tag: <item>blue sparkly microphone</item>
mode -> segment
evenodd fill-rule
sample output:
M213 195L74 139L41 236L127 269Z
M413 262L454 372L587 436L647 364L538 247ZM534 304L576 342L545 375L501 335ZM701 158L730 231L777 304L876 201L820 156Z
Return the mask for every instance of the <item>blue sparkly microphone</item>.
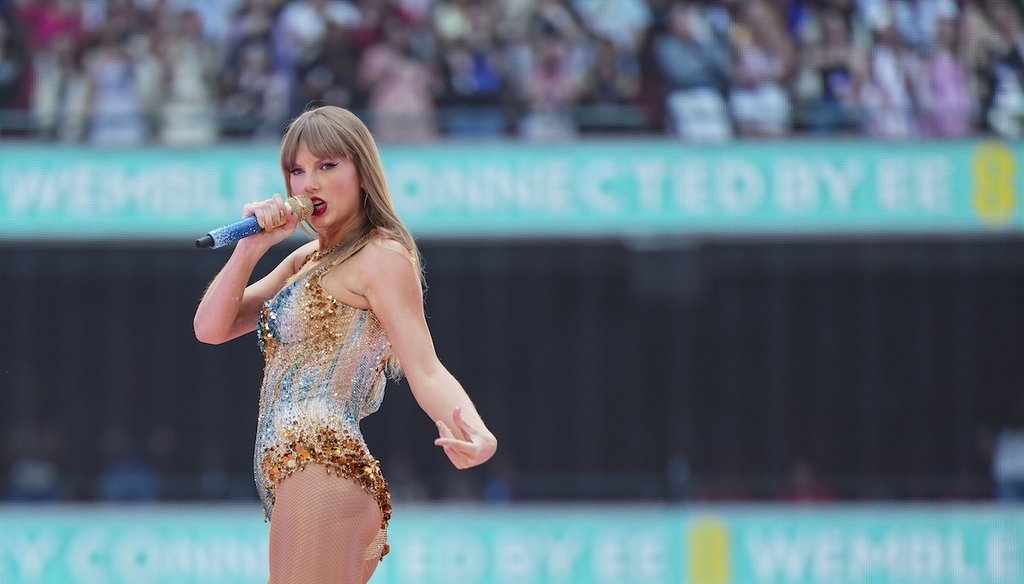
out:
M196 247L201 249L208 248L214 249L228 245L241 239L263 231L255 216L249 216L240 220L216 229L195 241ZM298 216L298 220L302 221L308 218L314 210L314 205L308 196L294 196L287 199L284 204L288 211Z

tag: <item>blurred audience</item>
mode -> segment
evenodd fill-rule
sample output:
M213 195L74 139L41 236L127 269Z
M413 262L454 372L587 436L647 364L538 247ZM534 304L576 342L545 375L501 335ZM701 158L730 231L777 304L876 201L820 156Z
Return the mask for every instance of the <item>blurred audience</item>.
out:
M836 499L835 493L826 483L819 478L815 469L807 459L797 458L792 462L789 474L789 483L782 496L783 500L793 503L814 504L827 502Z
M87 122L87 139L91 144L103 146L134 146L142 143L150 136L150 129L146 114L142 88L139 83L135 62L126 44L112 36L106 36L86 54L84 63L86 84Z
M16 503L41 503L59 501L67 498L66 486L63 484L61 452L62 438L54 427L42 425L38 423L21 423L14 426L4 442L9 451L4 453L7 465L6 487L3 500Z
M970 133L975 114L966 67L957 54L958 49L955 34L955 24L953 18L944 18L936 22L931 46L924 58L919 72L917 91L919 105L921 130L925 136L946 137L963 137Z
M792 111L788 89L796 67L796 56L791 41L775 8L765 0L749 0L740 6L733 30L734 63L729 94L731 113L740 136L757 137L778 137L790 133Z
M443 3L437 5L433 25L436 35L439 64L443 87L438 103L442 108L444 134L455 137L502 137L506 131L505 97L512 88L508 81L509 74L507 54L502 49L495 26L500 17L493 6Z
M2 135L110 145L133 145L152 141L175 146L201 146L222 139L276 139L284 121L312 104L329 103L350 107L370 119L383 142L419 142L444 137L520 137L530 140L564 140L587 132L665 133L687 141L720 141L734 137L778 138L801 133L854 133L886 139L965 136L992 133L1011 138L1024 134L1024 107L1021 6L1013 0L501 0L230 0L212 3L195 0L11 0L0 3L0 131Z
M1024 501L1024 428L1016 427L1006 427L1001 429L995 437L992 450L992 476L995 486L995 496L999 501L1018 503Z
M910 138L914 129L913 106L910 82L910 71L918 65L916 55L908 50L890 13L879 13L870 23L873 40L861 68L858 99L861 107L861 118L863 130L868 136L883 138Z
M18 28L16 19L11 15L0 11L0 111L26 111L29 102L28 89L31 83L33 69L27 44L23 34ZM11 121L0 118L0 132L6 132Z
M1011 138L1020 138L1024 132L1024 73L1024 27L1018 7L1007 0L995 0L992 10L993 21L1004 43L1004 50L995 57L995 62L991 72L992 101L988 113L988 122L995 131L1004 136Z
M583 70L574 42L552 27L534 40L530 47L528 62L523 79L524 114L519 121L519 132L524 139L534 141L550 141L571 139L577 135L577 128L573 113L583 94Z
M367 95L366 111L370 128L378 139L387 142L424 142L437 137L435 109L435 96L439 91L440 84L436 70L431 61L422 57L417 51L415 35L407 20L393 14L382 22L383 40L370 46L362 55L358 65L358 81Z
M160 141L164 144L172 146L202 146L214 143L218 137L217 97L216 91L219 72L219 49L205 34L203 21L199 12L187 10L164 22L165 31L160 34L159 52L164 74L163 89L159 115ZM152 97L155 91L147 91L145 95Z
M520 481L518 469L512 460L506 457L500 457L488 470L488 474L483 487L482 498L485 503L492 505L508 505L516 500Z
M649 73L661 79L654 85L663 89L652 97L657 101L664 100L666 120L669 130L688 140L697 141L720 141L732 137L732 127L726 104L726 95L732 78L729 39L718 36L711 26L703 9L695 4L676 2L668 10L664 31L657 32L652 36L650 49L653 66Z
M687 456L682 451L677 451L670 455L665 464L665 487L667 500L674 502L680 502L688 500L692 496L693 469Z
M221 121L220 130L225 137L256 137L273 135L288 114L288 79L274 68L272 49L266 41L254 37L245 39L233 50L228 71L221 75L219 91L221 96ZM319 85L324 91L332 81L321 75L306 73L302 82ZM310 93L316 90L310 87Z
M159 482L158 473L146 451L145 443L139 444L137 438L123 428L111 427L106 430L102 438L105 462L100 473L96 496L97 500L116 502L149 502L157 500L159 496Z
M814 30L801 39L804 56L795 89L796 109L801 111L806 128L813 133L847 132L857 125L858 117L856 79L858 56L852 43L851 24L846 13L836 9L829 8L807 18Z

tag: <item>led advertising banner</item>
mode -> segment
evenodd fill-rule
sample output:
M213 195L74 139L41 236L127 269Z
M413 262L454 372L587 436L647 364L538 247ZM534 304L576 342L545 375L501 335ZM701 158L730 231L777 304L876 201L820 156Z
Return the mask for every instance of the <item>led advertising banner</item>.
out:
M1024 227L1021 205L1021 145L992 142L885 143L864 141L794 141L698 146L669 141L611 141L558 145L499 143L469 144L444 143L419 147L385 147L383 153L389 184L399 213L418 237L677 235L822 234L1017 233ZM0 239L175 239L187 244L211 229L240 218L242 204L285 191L276 147L220 147L204 150L139 149L123 150L53 146L0 146Z
M376 584L1017 584L1024 581L1024 510L1016 507L938 505L932 506L744 506L740 507L610 506L477 507L441 505L397 506L390 532L391 549L371 581ZM268 526L256 506L185 505L161 507L85 507L45 506L0 508L0 582L26 584L225 584L266 582Z

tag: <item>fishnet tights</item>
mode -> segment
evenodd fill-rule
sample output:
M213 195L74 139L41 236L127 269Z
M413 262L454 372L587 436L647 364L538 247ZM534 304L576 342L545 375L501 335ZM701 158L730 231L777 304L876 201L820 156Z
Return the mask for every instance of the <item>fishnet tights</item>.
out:
M381 511L375 499L354 481L327 474L325 466L311 463L305 469L284 479L277 487L270 531L270 584L366 584L379 562Z

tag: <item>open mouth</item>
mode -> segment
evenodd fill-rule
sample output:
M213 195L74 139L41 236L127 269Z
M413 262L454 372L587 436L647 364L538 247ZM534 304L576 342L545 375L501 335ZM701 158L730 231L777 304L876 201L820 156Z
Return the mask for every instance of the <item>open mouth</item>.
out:
M312 215L317 216L322 214L326 211L327 207L327 203L323 200L317 197L311 197L311 201L313 204L313 210Z

